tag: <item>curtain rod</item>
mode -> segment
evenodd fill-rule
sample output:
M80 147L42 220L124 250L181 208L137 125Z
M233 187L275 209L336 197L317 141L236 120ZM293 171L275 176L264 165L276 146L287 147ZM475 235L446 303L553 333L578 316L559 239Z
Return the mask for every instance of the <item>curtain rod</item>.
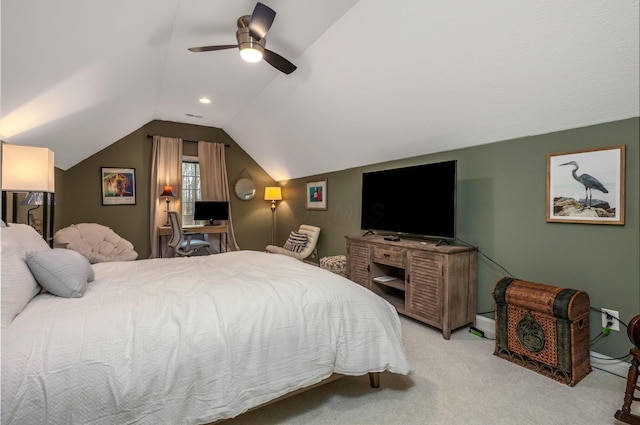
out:
M187 140L183 139L183 142L197 143L197 141L189 140ZM149 138L153 138L155 136L153 135L149 135L148 133L147 137ZM230 144L225 144L225 147L229 148L230 146ZM218 143L216 142L209 142L212 143ZM161 137L165 137L163 136L158 136Z

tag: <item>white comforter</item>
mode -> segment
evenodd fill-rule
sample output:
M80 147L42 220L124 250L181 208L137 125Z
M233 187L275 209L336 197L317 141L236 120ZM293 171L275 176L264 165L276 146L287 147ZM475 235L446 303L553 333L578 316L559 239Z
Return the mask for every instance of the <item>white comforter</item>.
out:
M249 251L242 251L203 257L148 260L93 264L97 276L82 298L65 299L44 293L37 296L2 332L2 424L180 424L203 423L236 416L250 408L294 390L314 384L335 372L358 376L371 371L389 371L406 375L411 370L401 340L400 323L396 312L385 300L337 275L286 256Z

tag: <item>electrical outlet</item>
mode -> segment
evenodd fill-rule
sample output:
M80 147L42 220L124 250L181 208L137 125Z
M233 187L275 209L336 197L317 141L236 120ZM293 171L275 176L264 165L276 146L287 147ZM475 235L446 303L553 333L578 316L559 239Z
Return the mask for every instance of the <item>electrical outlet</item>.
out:
M611 322L611 325L609 327L611 330L618 331L620 330L620 326L618 318L619 318L619 313L618 311L602 308L602 328L607 327L608 322ZM608 315L612 317L612 319L608 319Z

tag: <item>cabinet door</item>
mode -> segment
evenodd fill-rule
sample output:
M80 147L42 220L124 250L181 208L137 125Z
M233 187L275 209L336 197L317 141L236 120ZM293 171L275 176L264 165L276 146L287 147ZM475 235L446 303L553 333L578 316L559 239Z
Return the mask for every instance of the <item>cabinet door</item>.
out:
M349 243L347 247L348 251L348 257L347 270L349 279L369 289L369 263L370 253L368 244Z
M407 257L408 270L407 301L406 307L409 312L416 315L438 324L442 324L442 311L443 283L442 272L443 262L440 255L433 255L426 253L417 253L410 250Z

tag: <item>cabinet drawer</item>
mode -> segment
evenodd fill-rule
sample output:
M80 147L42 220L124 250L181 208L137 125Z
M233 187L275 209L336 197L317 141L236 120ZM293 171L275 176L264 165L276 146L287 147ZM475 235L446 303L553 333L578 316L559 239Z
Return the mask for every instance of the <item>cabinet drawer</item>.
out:
M372 254L372 259L374 262L400 267L404 267L404 251L402 248L390 247L384 247L374 246Z

